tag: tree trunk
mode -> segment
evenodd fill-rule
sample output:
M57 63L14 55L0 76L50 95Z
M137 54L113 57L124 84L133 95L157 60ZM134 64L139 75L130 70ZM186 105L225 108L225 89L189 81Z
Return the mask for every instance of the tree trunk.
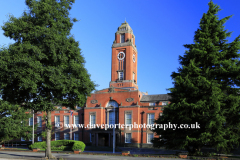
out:
M52 159L53 157L51 151L51 132L52 128L51 123L51 111L47 111L47 128L46 126L47 131L46 146L47 144L46 155L45 155L48 159Z

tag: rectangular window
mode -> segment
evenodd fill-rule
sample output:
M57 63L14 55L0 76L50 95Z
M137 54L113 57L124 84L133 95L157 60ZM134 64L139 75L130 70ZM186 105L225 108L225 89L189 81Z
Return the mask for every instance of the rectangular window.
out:
M135 73L133 73L133 82L135 82Z
M70 140L70 134L68 133L64 133L64 140Z
M95 115L91 114L93 115L90 115L90 126L95 125L96 124Z
M43 117L39 116L38 115L37 120L38 127L42 127L42 118Z
M126 115L125 113L125 124L127 125L131 125L132 121L131 113L127 113Z
M38 141L42 141L42 136L38 136Z
M74 140L79 140L79 134L78 133L74 133Z
M155 106L155 103L149 103L149 106Z
M118 76L119 80L123 80L124 79L124 75L123 72L118 72L119 76L119 78Z
M75 125L79 124L79 116L74 116L74 124L77 124Z
M148 133L147 136L147 143L152 143L151 140L153 140L153 136L154 138L153 133Z
M67 125L69 125L69 116L64 116L64 126Z
M150 124L154 124L155 119L154 118L154 113L150 113L152 114L148 114L148 117L147 121L148 119L147 123Z
M109 126L110 124L114 124L115 119L114 121L115 115L114 117L114 112L109 112Z
M69 113L69 110L65 110L64 113Z
M125 41L125 34L121 34L121 42L119 43L124 43Z
M55 140L60 140L60 133L55 133Z
M167 102L162 102L162 105L167 105L169 103Z
M126 133L125 136L125 143L131 143L131 133Z
M21 136L21 141L25 141L26 140L22 137Z
M29 118L29 126L32 126L33 124L33 117Z
M60 116L55 116L55 127L59 127L60 125Z
M55 113L60 113L60 111L55 111Z

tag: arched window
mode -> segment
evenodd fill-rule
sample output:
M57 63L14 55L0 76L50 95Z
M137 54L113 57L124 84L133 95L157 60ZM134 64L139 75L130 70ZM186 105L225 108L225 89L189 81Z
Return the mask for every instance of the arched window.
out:
M118 107L118 103L117 102L112 100L113 101L110 101L108 102L106 107L112 107L110 106L117 107Z
M118 107L119 107L117 102L112 100L113 101L110 101L108 102L106 107L107 110L107 114L106 118L107 124L108 124L110 125L115 123L116 125L118 122ZM110 107L114 107L114 109L113 109ZM114 111L115 109L115 114L114 116ZM109 109L107 109L108 108L109 106Z

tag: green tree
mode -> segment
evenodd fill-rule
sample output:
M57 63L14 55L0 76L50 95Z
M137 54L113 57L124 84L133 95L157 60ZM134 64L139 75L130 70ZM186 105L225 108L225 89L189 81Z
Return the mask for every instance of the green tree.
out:
M177 124L188 124L191 128L191 124L200 123L200 129L184 129L178 128L174 130L169 129L165 130L161 129L157 129L154 131L162 137L153 139L153 142L156 147L164 145L168 148L175 148L188 149L191 153L201 152L201 148L207 145L223 152L228 152L239 144L240 132L240 106L239 108L240 100L239 92L240 64L239 59L240 39L239 35L232 43L227 43L227 38L230 37L231 33L224 29L224 23L232 16L229 16L219 20L217 13L221 10L219 6L210 1L209 4L209 9L207 13L204 13L200 22L200 26L195 33L193 44L184 45L187 50L184 55L179 57L179 60L182 67L178 69L178 72L173 72L171 76L174 81L174 87L169 89L171 97L170 104L164 109L163 116L158 119L155 123L164 124L169 122Z
M32 139L32 126L29 126L28 123L27 124L29 118L33 116L30 114L26 114L26 109L21 108L17 105L12 105L9 103L5 101L0 100L0 143L1 143L13 140L14 139L19 139L22 137L25 139Z
M52 128L51 124L51 111L53 111L56 104L69 107L73 110L76 105L83 106L87 97L95 88L95 84L90 80L90 76L84 66L85 62L78 44L70 33L73 23L78 20L69 18L69 12L74 1L75 0L26 0L26 4L30 10L24 11L22 16L18 18L10 16L9 21L5 23L2 27L4 35L16 41L6 49L1 52L1 65L0 63L1 77L0 83L2 94L2 98L12 104L26 104L21 107L32 109L35 111L47 111L47 123L46 127L47 131L47 146L46 157L52 158L51 149L51 132Z

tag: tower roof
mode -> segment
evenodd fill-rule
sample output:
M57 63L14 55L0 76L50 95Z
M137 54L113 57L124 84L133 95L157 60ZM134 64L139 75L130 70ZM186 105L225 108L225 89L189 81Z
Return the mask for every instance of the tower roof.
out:
M122 23L120 27L118 27L118 29L117 33L132 33L133 35L133 31L129 24L128 24L126 21Z

